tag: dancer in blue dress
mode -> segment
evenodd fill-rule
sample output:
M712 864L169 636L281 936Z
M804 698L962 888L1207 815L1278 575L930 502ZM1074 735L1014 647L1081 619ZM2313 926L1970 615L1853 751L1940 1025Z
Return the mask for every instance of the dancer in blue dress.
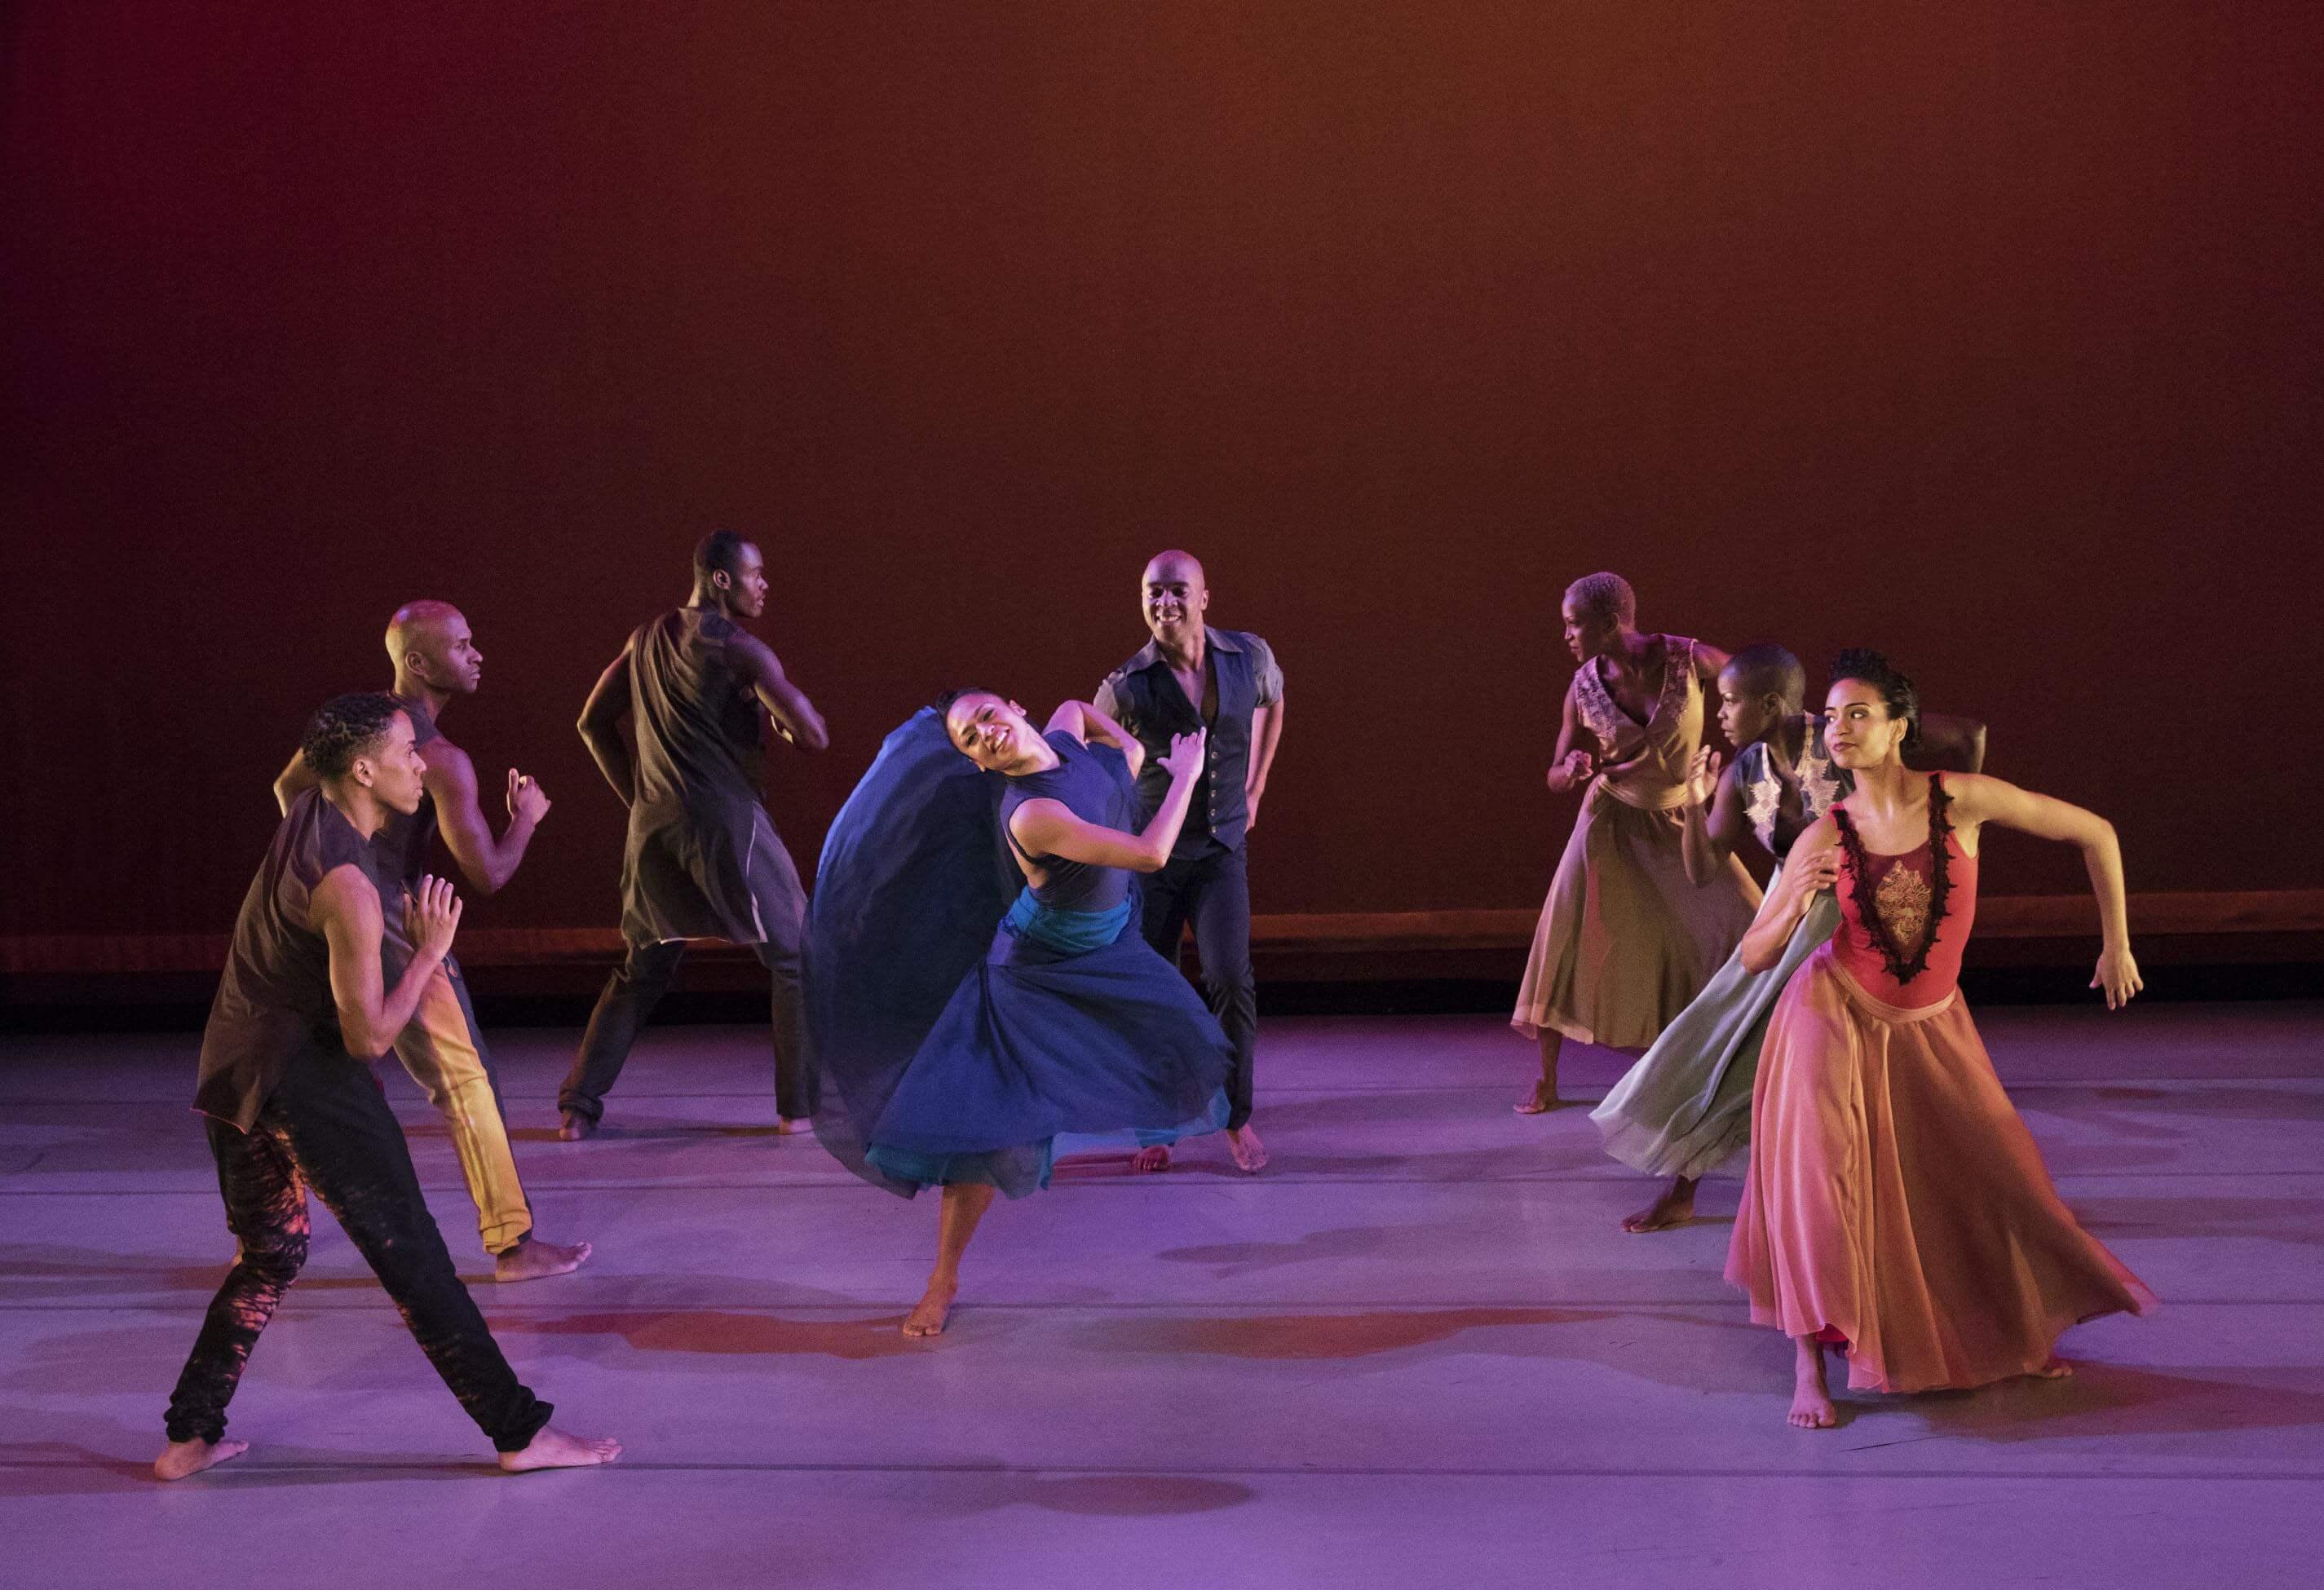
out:
M1130 929L1136 904L1128 874L1158 871L1169 857L1205 758L1202 735L1179 736L1163 758L1170 791L1143 831L1130 831L1143 749L1134 737L1085 703L1065 703L1038 733L1013 701L973 690L917 714L893 733L833 823L820 865L809 929L808 1016L818 1089L814 1127L825 1147L858 1175L902 1196L942 1187L938 1256L926 1294L903 1325L908 1336L941 1334L958 1288L959 1260L996 1190L1017 1198L1047 1184L1059 1135L1135 1131L1148 1144L1222 1126L1232 1050L1197 992Z

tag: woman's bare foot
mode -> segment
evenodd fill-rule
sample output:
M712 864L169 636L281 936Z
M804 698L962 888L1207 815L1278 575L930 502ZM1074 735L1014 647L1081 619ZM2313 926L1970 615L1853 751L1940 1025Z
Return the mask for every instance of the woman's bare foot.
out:
M2073 1365L2069 1361L2053 1356L2042 1367L2033 1372L2034 1377L2048 1380L2058 1380L2071 1377L2075 1372Z
M590 1244L556 1245L530 1237L495 1256L493 1280L498 1282L511 1283L571 1273L586 1261L594 1251Z
M1268 1152L1254 1128L1247 1124L1240 1128L1229 1127L1226 1134L1231 1158L1238 1169L1246 1173L1255 1173L1263 1169L1268 1162Z
M228 1460L246 1451L248 1443L238 1439L223 1438L214 1443L198 1438L169 1442L155 1461L153 1467L156 1477L163 1481L180 1480Z
M1524 1116L1530 1116L1551 1112L1562 1107L1563 1101L1552 1095L1546 1098L1537 1089L1536 1093L1526 1099L1512 1106L1513 1112Z
M558 1136L561 1141L575 1142L585 1140L596 1131L598 1123L581 1112L567 1110L563 1113Z
M1812 1337L1795 1338L1795 1392L1787 1420L1791 1427L1801 1429L1829 1429L1837 1426L1837 1411L1828 1392L1825 1378L1825 1360L1822 1344Z
M1657 1199L1646 1209L1622 1219L1621 1229L1635 1234L1663 1230L1683 1224L1693 1217L1695 1180L1678 1176Z
M499 1454L498 1464L505 1472L519 1473L540 1469L588 1466L610 1463L619 1457L623 1448L613 1438L578 1438L551 1427L544 1427L524 1449Z
M908 1316L902 1326L902 1333L908 1337L932 1337L944 1333L957 1289L957 1283L945 1284L932 1282L926 1294Z
M1167 1171L1172 1162L1168 1146L1154 1145L1138 1149L1130 1158L1129 1169L1131 1173L1155 1173Z
M793 1117L778 1116L775 1130L779 1136L812 1132L812 1117Z

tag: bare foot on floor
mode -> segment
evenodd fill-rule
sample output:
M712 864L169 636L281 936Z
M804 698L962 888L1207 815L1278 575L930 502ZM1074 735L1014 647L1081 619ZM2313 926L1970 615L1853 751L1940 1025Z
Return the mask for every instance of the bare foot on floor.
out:
M1130 1157L1129 1169L1131 1173L1156 1173L1168 1171L1171 1161L1168 1146L1156 1145L1139 1148Z
M1526 1099L1512 1106L1513 1112L1524 1116L1530 1116L1551 1112L1562 1107L1564 1101L1553 1096L1545 1100L1537 1093Z
M163 1482L180 1480L228 1460L247 1450L248 1442L236 1439L222 1439L214 1443L198 1438L168 1443L155 1461L153 1467L156 1477Z
M1792 1428L1809 1429L1835 1428L1838 1422L1837 1411L1826 1387L1824 1356L1821 1345L1812 1338L1799 1338L1795 1366L1795 1392L1786 1420Z
M582 1141L592 1135L597 1129L597 1122L577 1111L565 1111L558 1135L559 1140L570 1142Z
M1677 1178L1652 1205L1622 1219L1621 1229L1633 1234L1648 1233L1666 1229L1684 1224L1693 1217L1694 1182L1685 1178Z
M523 1450L499 1454L498 1464L505 1472L519 1473L540 1469L588 1466L610 1463L619 1457L623 1448L613 1438L578 1438L551 1427L544 1427Z
M495 1256L493 1281L498 1282L512 1283L571 1273L586 1261L594 1251L590 1244L558 1245L530 1238Z
M1231 1157L1237 1169L1246 1173L1257 1173L1268 1163L1268 1153L1254 1128L1247 1125L1240 1128L1228 1128L1226 1135Z
M2033 1372L2034 1377L2047 1380L2058 1380L2071 1377L2075 1372L2073 1364L2061 1358L2052 1357L2042 1367Z
M778 1135L788 1135L807 1133L812 1130L812 1117L795 1117L778 1116L775 1130Z
M957 1285L945 1286L932 1283L921 1300L908 1316L902 1326L902 1333L908 1337L932 1337L944 1333L957 1289Z

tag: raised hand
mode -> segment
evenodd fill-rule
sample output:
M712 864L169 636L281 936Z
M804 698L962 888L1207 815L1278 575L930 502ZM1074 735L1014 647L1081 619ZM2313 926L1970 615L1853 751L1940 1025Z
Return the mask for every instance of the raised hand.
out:
M1707 805L1714 797L1724 760L1714 749L1707 745L1699 749L1691 764L1685 787L1686 804L1692 805Z
M549 811L551 802L537 781L512 767L507 774L507 806L512 820L524 819L536 823Z
M1199 731L1194 733L1174 736L1169 752L1159 758L1159 765L1175 778L1197 777L1203 769L1206 750L1206 732Z
M2126 945L2118 949L2108 948L2101 952L2090 987L2104 989L2108 1009L2116 1009L2127 1004L2134 996L2143 990L2144 982L2132 953Z
M407 897L407 933L419 951L442 959L449 953L464 906L449 881L430 875L421 878L416 892Z

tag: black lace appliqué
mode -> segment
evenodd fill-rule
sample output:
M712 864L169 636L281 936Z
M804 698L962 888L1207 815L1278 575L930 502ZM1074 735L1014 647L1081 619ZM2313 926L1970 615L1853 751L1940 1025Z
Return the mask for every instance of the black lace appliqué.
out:
M1877 887L1871 877L1868 859L1850 818L1842 806L1833 808L1851 876L1851 889L1858 916L1893 979L1900 985L1908 984L1925 970L1945 915L1950 883L1948 837L1952 830L1946 811L1951 800L1938 775L1930 775L1928 801L1929 833L1932 868L1926 920L1913 954L1907 959L1878 908Z

